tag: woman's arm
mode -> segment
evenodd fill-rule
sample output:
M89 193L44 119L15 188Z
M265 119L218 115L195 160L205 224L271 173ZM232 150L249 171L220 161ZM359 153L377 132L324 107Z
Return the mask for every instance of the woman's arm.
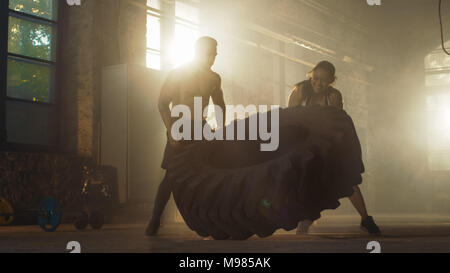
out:
M340 109L343 109L343 99L341 94L338 90L333 88L331 92L329 94L330 105L334 106Z
M303 85L296 85L292 91L290 97L288 107L294 107L300 105L303 99Z

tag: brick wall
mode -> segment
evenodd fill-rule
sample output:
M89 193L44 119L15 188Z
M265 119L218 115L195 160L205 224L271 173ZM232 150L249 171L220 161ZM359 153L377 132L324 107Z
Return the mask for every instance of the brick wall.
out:
M0 155L0 196L8 200L13 206L16 211L21 211L29 209L37 209L40 202L44 197L52 197L58 200L63 208L80 205L80 194L82 185L81 178L82 165L90 162L89 158L85 158L72 155L56 154L32 153L2 152Z

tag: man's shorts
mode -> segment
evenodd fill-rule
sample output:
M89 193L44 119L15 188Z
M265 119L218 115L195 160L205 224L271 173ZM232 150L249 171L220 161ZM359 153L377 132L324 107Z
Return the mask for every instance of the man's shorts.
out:
M177 148L175 148L170 144L169 140L168 131L167 134L167 140L164 152L163 159L161 164L161 168L168 170L168 163L170 159L173 155L177 153ZM186 145L190 143L192 143L192 141L186 141L182 140L180 144L182 145ZM202 122L202 128L205 126L206 122L204 119ZM191 128L194 128L194 124L192 122ZM194 135L191 135L192 140L193 139ZM192 129L192 134L193 134L193 130Z
M167 171L168 166L169 158L175 154L175 150L169 142L169 140L167 136L167 140L164 152L163 159L161 164L161 168L166 169Z

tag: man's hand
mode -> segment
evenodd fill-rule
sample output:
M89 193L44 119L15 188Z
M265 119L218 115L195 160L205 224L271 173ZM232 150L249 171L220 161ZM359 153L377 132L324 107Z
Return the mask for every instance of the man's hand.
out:
M171 138L169 140L170 145L174 148L177 149L181 147L181 146L180 142L176 141Z
M179 141L174 140L170 134L168 134L168 137L169 143L172 147L176 149L181 147L181 142Z

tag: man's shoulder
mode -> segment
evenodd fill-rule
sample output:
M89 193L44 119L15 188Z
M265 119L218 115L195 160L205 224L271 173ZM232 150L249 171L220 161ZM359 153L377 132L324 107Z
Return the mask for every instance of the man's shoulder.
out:
M171 70L170 70L167 75L168 78L175 78L181 74L181 69L179 68L175 68Z
M182 65L182 66L177 67L173 69L169 72L172 75L180 75L185 74L189 71L191 71L190 67L186 65Z
M207 76L209 84L215 87L218 86L220 87L221 83L221 78L219 74L211 70L207 72Z
M192 70L188 65L184 65L180 66L171 70L168 74L168 78L172 81L182 81L182 80L190 77L193 71Z

